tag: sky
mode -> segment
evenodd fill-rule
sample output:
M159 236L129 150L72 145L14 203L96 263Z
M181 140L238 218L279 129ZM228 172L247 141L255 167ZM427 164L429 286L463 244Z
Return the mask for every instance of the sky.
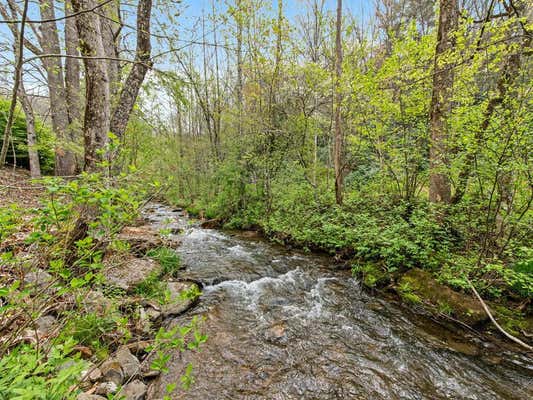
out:
M343 8L344 12L356 15L366 15L373 12L374 4L374 0L343 0ZM183 16L187 19L193 18L201 15L202 10L211 10L211 4L213 0L183 0L183 5L185 9ZM289 18L293 17L299 13L303 9L307 2L306 0L284 0L285 15ZM336 0L325 0L325 8L328 10L335 10L337 2ZM222 7L226 0L214 0L219 5ZM271 0L274 9L277 5L277 0Z

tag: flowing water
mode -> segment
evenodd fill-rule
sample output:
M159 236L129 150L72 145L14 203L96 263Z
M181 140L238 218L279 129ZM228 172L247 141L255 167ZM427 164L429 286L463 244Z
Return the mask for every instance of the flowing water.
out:
M149 214L153 225L164 226L166 221L184 229L179 236L182 242L178 249L185 267L182 276L201 281L205 286L199 305L180 318L168 321L169 325L183 323L195 315L205 316L202 328L209 338L200 351L173 354L169 367L170 371L153 382L149 389L149 399L163 399L166 384L179 382L172 398L195 399L524 399L533 399L533 365L530 358L518 353L474 345L456 340L453 334L422 318L414 315L391 302L374 297L364 292L348 271L335 270L332 259L287 250L259 239L189 225L185 217L162 206L154 205ZM180 392L179 379L189 361L193 363L194 384L188 392Z

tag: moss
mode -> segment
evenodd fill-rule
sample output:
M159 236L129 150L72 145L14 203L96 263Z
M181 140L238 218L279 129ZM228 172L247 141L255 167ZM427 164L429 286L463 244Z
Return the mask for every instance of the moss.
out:
M387 274L377 265L368 263L368 264L359 265L355 265L351 268L353 273L361 278L363 285L369 288L374 288L383 286L387 284L390 280Z
M470 325L477 325L486 321L488 317L484 311L480 303L470 295L452 290L451 288L440 283L428 272L419 269L412 269L404 274L400 279L396 287L396 290L400 297L410 303L414 300L420 300L418 303L422 302L444 314L451 315Z
M515 310L502 306L497 306L495 309L494 316L504 329L513 335L520 336L524 331L531 332L532 326L529 326L528 321L523 314L519 311Z

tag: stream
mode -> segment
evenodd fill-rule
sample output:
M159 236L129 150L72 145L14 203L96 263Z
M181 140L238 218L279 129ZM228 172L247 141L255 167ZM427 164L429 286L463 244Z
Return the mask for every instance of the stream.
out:
M178 235L181 243L177 249L185 268L179 276L200 281L205 285L199 304L186 314L168 321L168 325L185 323L194 315L206 317L201 326L208 339L200 350L173 354L169 364L169 371L150 383L147 399L163 399L167 383L178 383L178 387L171 397L178 399L489 399L533 399L533 361L523 354L497 348L495 344L472 343L428 320L409 312L393 302L366 294L348 271L336 270L333 261L328 257L289 250L243 233L233 233L201 228L191 223L182 213L154 203L146 213L153 226L180 228L184 231ZM194 383L187 392L181 390L179 378L190 361L193 365Z

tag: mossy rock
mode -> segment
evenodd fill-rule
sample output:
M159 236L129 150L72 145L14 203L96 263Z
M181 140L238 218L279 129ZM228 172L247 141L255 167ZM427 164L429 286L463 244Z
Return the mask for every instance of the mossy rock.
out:
M398 284L395 289L402 298L410 303L428 303L441 313L451 315L469 325L474 326L479 325L487 321L488 317L481 305L473 296L455 291L449 287L441 284L428 272L420 269L412 269L405 273L399 280Z

